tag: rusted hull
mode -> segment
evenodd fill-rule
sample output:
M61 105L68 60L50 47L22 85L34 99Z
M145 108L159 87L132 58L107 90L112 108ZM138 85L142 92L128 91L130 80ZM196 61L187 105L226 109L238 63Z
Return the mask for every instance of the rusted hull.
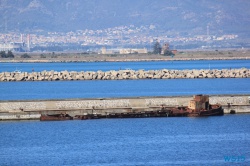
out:
M181 111L176 109L172 110L172 109L163 109L159 110L153 111L133 112L113 113L111 113L104 115L96 114L98 115L93 114L81 115L76 115L74 119L83 120L93 119L110 118L142 118L159 117L184 117L188 116L188 112L186 111L181 110Z
M208 110L204 110L195 112L185 107L177 108L173 108L163 109L155 111L135 112L114 113L110 113L105 115L97 114L77 115L74 118L68 115L69 116L51 115L41 115L40 120L43 121L53 121L72 120L74 119L79 120L97 119L108 118L140 118L159 117L198 117L211 116L215 116L224 115L224 111L221 106L217 106L219 107Z
M73 117L69 116L62 116L57 114L51 115L46 115L42 114L40 118L40 121L60 121L69 120L73 120Z
M224 115L224 111L222 107L220 105L220 107L208 110L200 111L201 112L196 112L188 114L188 116L193 117L198 117L213 116L219 116Z
M224 113L223 109L219 110L212 110L206 111L201 113L200 116L217 116L224 115Z
M114 113L106 113L106 115L99 114L95 113L90 114L78 115L75 116L74 119L83 120L91 119L112 118L138 118L159 117L198 117L211 116L215 116L224 115L224 111L221 105L219 104L209 104L209 96L207 95L195 95L192 100L191 99L188 105L188 106L171 107L167 107L163 105L158 110L150 111L144 111L134 110L130 112ZM66 120L71 120L74 118L65 113L60 113L62 114L46 115L41 115L40 121Z
M88 114L86 115L77 115L73 118L75 119L80 120L95 119L99 119L104 117L100 114Z
M40 119L42 121L53 121L58 120L56 121L63 120L73 120L71 119L80 120L96 119L109 118L141 118L160 117L195 117L212 116L216 116L223 115L224 111L221 106L217 106L217 108L209 109L211 110L206 110L195 112L191 110L190 110L186 107L177 108L173 108L163 109L155 111L136 112L110 113L105 115L97 114L96 114L76 115L73 119L73 117L63 117L54 115L42 115Z
M162 111L163 110L160 110L156 111L151 111L139 112L135 112L119 113L113 113L106 115L106 118L140 118L155 117L167 117L171 114L170 113L168 110Z
M187 107L178 107L174 108L170 108L170 115L168 116L173 117L183 117L188 116L189 112L187 111Z
M211 105L212 104L207 104L206 106L207 110L203 108L201 109L195 109L188 107L180 106L182 107L166 107L162 106L161 109L152 111L135 111L131 112L113 113L108 113L105 115L93 113L93 114L76 115L74 118L67 114L63 114L45 115L41 115L40 121L50 121L71 120L75 119L80 120L94 119L109 118L138 118L159 117L198 117L211 116L215 116L224 115L224 111L221 105L217 104Z

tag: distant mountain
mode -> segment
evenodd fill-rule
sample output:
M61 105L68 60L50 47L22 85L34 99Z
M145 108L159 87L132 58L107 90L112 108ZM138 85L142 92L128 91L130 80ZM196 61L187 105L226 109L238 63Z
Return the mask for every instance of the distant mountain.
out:
M224 33L233 33L250 36L250 0L10 0L0 0L0 32L13 31L29 32L40 31L73 31L81 29L102 29L112 27L130 25L132 24L136 26L147 25L155 25L158 30L184 34L206 34L207 26L209 27L209 33L213 34Z

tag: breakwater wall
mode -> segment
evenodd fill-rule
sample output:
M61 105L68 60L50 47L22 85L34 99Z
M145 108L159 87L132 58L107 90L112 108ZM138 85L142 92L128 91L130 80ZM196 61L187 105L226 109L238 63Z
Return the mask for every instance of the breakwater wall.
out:
M59 71L61 72L53 71L31 72L32 73L24 72L4 72L0 73L0 81L48 81L71 80L113 80L136 79L172 79L185 78L189 79L196 78L250 78L250 69L242 68L240 69L224 69L220 70L216 69L208 70L200 69L202 70L170 70L166 69L158 70L147 70L149 71L141 70L122 70L114 71L116 70L106 71L82 71L78 72L74 71Z
M41 113L48 113L52 114L66 112L72 116L76 115L91 114L95 113L104 115L110 113L136 112L139 111L150 111L159 110L162 105L171 107L180 106L187 106L189 101L194 97L190 96L180 96L170 97L148 97L126 98L113 98L91 99L82 99L48 100L19 101L0 101L0 120L11 120L34 119L39 119ZM250 95L223 95L219 96L210 96L209 100L212 105L218 103L223 105L224 111L225 113L229 113L231 110L235 110L237 114L238 113L250 113Z

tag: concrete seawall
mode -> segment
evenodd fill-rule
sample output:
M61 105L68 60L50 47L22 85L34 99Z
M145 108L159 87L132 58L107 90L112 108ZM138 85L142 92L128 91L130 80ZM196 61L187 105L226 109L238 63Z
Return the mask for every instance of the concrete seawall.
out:
M179 96L175 97L151 97L129 98L116 98L94 99L82 99L60 100L46 100L24 101L0 101L0 120L12 120L35 119L39 119L41 113L50 113L52 114L57 113L66 112L73 116L79 114L81 115L87 113L96 113L106 115L104 114L111 113L133 112L140 111L151 111L159 109L163 105L172 107L179 106L187 106L189 101L192 99L192 96ZM231 110L235 110L237 114L238 113L250 113L250 95L223 95L219 96L210 96L210 103L214 104L218 103L223 105L224 111L225 113L229 113ZM227 104L230 103L230 105Z
M103 72L105 71L96 71L98 72L90 71L83 71L79 72L73 71L59 71L61 72L53 71L31 72L32 73L24 72L19 73L15 72L4 72L0 73L0 81L48 81L71 80L113 80L136 79L172 79L185 78L189 79L196 78L250 78L250 69L242 68L240 69L224 69L220 70L216 69L208 70L200 69L202 70L169 70L165 69L159 70L147 70L149 71L141 70L124 70L114 71L114 70Z

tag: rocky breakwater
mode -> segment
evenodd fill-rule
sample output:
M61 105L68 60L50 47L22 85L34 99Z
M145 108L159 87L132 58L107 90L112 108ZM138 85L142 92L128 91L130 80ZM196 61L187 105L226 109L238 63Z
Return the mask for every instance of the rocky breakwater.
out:
M4 72L0 73L0 81L48 81L71 80L113 80L136 79L173 79L184 78L188 79L201 78L250 78L250 69L242 68L240 69L225 69L219 70L215 69L211 70L169 70L165 69L159 70L147 70L149 71L141 70L125 70L113 71L115 70L107 71L82 71L78 72L74 71L59 71L61 72L53 71L31 72L32 73L24 72L19 73L15 72Z

